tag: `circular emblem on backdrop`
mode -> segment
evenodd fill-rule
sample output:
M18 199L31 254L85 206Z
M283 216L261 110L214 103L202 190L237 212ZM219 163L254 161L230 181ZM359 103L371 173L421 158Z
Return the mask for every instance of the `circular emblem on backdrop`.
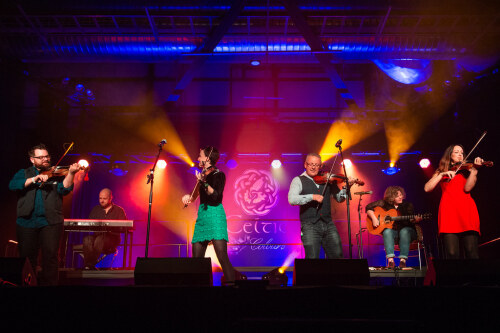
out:
M249 169L244 172L234 183L234 195L236 202L244 211L248 215L264 216L270 212L271 208L277 204L278 196L278 184L276 181L268 171Z

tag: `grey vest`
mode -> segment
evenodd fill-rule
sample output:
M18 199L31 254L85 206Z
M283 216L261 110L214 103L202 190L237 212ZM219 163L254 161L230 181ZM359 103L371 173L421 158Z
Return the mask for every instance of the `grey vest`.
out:
M314 224L321 220L325 222L331 222L331 204L330 199L331 193L330 186L328 186L325 192L324 199L320 206L318 211L317 209L318 201L312 201L304 205L300 205L300 218L301 224ZM308 194L319 194L321 195L325 185L320 185L319 188L316 185L313 180L305 176L299 176L302 184L302 190L301 195Z
M57 191L57 184L50 182L40 188L36 185L32 184L23 190L19 192L19 196L17 204L17 217L30 218L30 217L34 210L36 189L40 189L41 190L45 211L45 216L49 224L56 224L63 223L64 219L62 209L62 196ZM31 178L36 176L35 168L30 167L25 170L25 178Z

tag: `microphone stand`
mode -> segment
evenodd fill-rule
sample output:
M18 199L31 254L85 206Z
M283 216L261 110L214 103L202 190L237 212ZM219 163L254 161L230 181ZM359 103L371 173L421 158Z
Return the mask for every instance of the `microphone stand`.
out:
M351 191L351 186L349 182L346 170L345 163L342 163L346 185L345 187L346 191L346 195L347 215L348 230L349 248L349 256L351 260L352 258L352 244L351 234L350 213L350 200L352 200L351 194L350 189ZM338 144L339 151L341 158L342 161L344 161L341 143Z
M157 146L159 147L157 155L153 166L150 170L150 172L147 176L147 184L152 184L150 185L149 206L148 211L147 232L146 237L145 254L145 258L148 258L149 241L150 229L151 219L152 205L153 195L154 173L157 163L160 155L162 151L162 148L163 144L161 143Z
M362 236L363 236L362 232L364 231L362 227L361 216L362 207L361 205L362 195L364 194L360 193L359 196L358 210L359 230L359 237L357 241L358 249L358 255L359 259L363 259L363 243Z

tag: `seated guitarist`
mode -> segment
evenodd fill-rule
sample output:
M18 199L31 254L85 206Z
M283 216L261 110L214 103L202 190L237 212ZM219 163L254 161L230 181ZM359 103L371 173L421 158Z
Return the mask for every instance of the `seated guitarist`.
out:
M415 216L415 219L410 221L393 221L392 229L388 228L384 229L382 233L386 255L388 262L388 268L395 268L394 256L395 257L394 251L395 243L399 240L400 252L400 268L405 268L411 241L417 239L417 234L414 223L422 220L422 216ZM383 200L376 201L371 203L366 206L366 212L372 221L374 229L379 226L379 222L374 212L375 207L380 207L386 211L392 209L396 209L399 215L414 215L414 209L413 204L404 200L406 196L404 189L399 186L389 186L385 191Z

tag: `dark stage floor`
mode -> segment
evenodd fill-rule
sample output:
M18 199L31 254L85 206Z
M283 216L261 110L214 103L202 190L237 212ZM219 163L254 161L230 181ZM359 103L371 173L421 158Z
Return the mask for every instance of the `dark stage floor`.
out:
M61 287L0 287L1 312L3 327L18 327L17 331L48 329L59 331L78 331L110 329L114 331L148 331L155 329L187 330L249 332L264 331L300 331L329 328L333 331L350 331L354 330L419 332L425 331L471 331L482 332L486 329L499 328L498 303L500 299L500 288L496 286L465 285L456 287L422 287L420 282L413 286L415 277L399 275L399 280L407 282L388 286L379 285L340 287L264 287L256 283L245 286L229 287L197 287L133 286L133 270L117 271L65 271L61 277ZM374 284L379 277L372 274L370 283ZM409 271L402 274L417 274Z

